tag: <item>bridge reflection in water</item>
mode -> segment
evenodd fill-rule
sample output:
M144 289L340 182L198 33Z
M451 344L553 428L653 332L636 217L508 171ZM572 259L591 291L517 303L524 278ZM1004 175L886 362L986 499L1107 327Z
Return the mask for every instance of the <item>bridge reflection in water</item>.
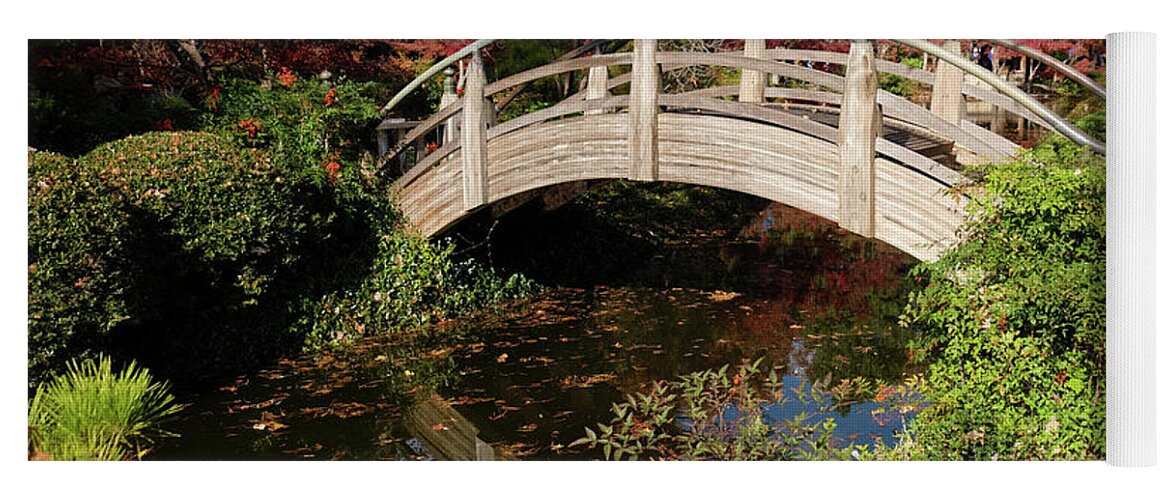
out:
M405 418L405 426L423 448L419 451L435 459L467 461L494 461L511 459L510 455L497 450L479 437L479 429L450 405L447 400L432 392L415 398ZM408 445L414 444L408 440Z

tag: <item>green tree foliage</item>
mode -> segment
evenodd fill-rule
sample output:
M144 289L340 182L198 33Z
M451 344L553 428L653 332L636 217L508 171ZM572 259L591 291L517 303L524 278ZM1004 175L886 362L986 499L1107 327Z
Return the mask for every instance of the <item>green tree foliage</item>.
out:
M903 451L913 458L948 459L1101 459L1105 444L1105 160L1062 139L1052 139L1023 154L1021 160L981 169L983 181L969 203L964 242L933 263L920 265L913 275L927 285L912 295L904 320L921 337L914 345L917 354L930 361L926 394L932 402L911 427L915 443Z
M96 360L68 361L66 372L39 386L29 405L29 453L35 457L56 460L116 460L142 457L157 440L172 435L159 426L182 408L173 402L168 383L155 381L148 371L132 362L118 373L113 372L111 359L103 355Z

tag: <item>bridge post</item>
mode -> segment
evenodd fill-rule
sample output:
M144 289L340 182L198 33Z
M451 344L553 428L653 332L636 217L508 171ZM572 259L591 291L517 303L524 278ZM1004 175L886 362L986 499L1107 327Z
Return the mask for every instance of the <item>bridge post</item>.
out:
M467 73L464 88L462 115L462 124L460 132L464 210L470 211L486 204L488 197L487 153L486 142L488 124L492 121L492 106L486 105L484 91L486 80L482 60L477 50L472 56L471 64L467 68Z
M657 132L658 96L660 88L660 79L659 68L655 60L657 40L634 40L631 82L629 101L629 113L630 153L631 164L629 176L632 180L653 181L658 179L658 155Z
M443 89L438 109L442 109L459 101L459 97L455 89L455 84L453 76L455 72L451 67L444 70ZM438 145L441 146L456 140L460 137L460 118L456 115L448 119L443 126L442 134L440 135Z
M587 78L586 100L600 99L609 95L608 86L608 67L604 66L590 67ZM607 110L597 109L585 111L584 115L595 115L602 114ZM595 53L601 55L601 47L599 46Z
M882 127L882 116L877 104L878 79L876 70L874 47L868 40L851 42L845 79L844 95L842 99L838 141L840 160L837 186L838 206L838 224L843 228L869 238L875 237L876 212L875 197L875 153L876 141Z
M930 111L956 125L960 125L965 118L966 112L966 105L962 91L964 83L964 72L959 68L938 59L936 72L931 94ZM942 46L945 50L959 54L963 53L958 40L946 40Z
M739 101L744 102L759 103L764 102L764 96L767 79L767 75L759 71L745 69L741 71ZM747 39L745 41L744 56L749 58L762 59L766 59L766 44L764 39Z

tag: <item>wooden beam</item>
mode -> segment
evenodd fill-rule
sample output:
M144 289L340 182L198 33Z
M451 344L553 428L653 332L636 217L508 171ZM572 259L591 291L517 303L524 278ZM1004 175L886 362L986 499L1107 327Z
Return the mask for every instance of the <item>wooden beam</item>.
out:
M463 121L460 133L464 210L470 211L484 205L488 199L487 149L486 145L487 125L490 121L491 106L486 106L484 95L486 80L482 60L477 51L472 57L471 63L468 67L467 79L464 87Z
M964 84L964 70L940 60L937 64L936 75L933 84L930 106L931 111L948 121L958 125L965 119L966 111L966 102L963 94ZM945 50L956 53L961 53L960 43L956 40L947 40L942 45Z
M658 179L658 146L657 142L658 120L658 96L660 89L660 80L659 69L655 59L657 40L634 40L629 110L630 156L631 163L630 178L634 180L653 181Z
M882 116L877 106L877 87L878 83L873 45L868 41L854 41L851 45L847 67L844 94L842 100L838 142L840 159L837 187L838 207L838 224L845 229L870 238L875 237L875 152L877 136L881 133Z
M739 98L741 102L752 102L757 103L764 102L764 91L767 84L767 74L754 70L744 69L741 73ZM766 47L765 40L761 39L747 39L745 43L744 56L749 58L760 59L766 59Z

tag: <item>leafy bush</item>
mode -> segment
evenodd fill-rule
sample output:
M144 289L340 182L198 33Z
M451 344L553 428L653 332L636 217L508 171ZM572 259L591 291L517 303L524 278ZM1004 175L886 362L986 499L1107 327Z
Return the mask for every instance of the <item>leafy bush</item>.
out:
M30 150L28 156L28 271L29 387L34 387L61 368L67 360L99 348L117 326L128 318L127 291L130 285L125 240L130 222L128 213L121 209L119 194L84 164L63 156Z
M1101 141L1106 141L1106 115L1105 111L1099 111L1088 114L1078 120L1074 123L1078 128L1088 133L1093 137Z
M913 345L917 355L929 360L927 396L933 401L911 427L916 443L908 455L918 459L1099 459L1104 456L1105 416L1105 160L1062 139L1052 139L1025 153L1020 161L982 168L983 183L970 202L964 241L936 262L921 264L913 275L927 285L912 295L904 319L921 337Z
M457 314L519 292L529 285L518 278L504 281L484 269L449 261L452 249L397 234L394 208L386 198L384 181L357 167L378 114L369 85L302 79L284 69L265 82L228 79L208 97L203 126L211 132L153 132L104 144L77 160L30 152L30 387L63 366L65 360L99 349L136 359L171 378L194 378L239 369L275 356L335 343L342 325L359 332L419 324L441 316Z
M126 293L131 320L123 324L117 344L154 365L197 372L211 365L227 365L252 360L294 340L280 339L283 311L262 299L284 297L309 277L295 275L318 245L329 242L334 217L317 189L298 175L272 163L263 152L238 147L225 137L207 132L148 133L103 145L79 160L114 189L121 208L130 218L121 248L130 260L123 271L132 277L132 289ZM249 325L251 338L239 335L241 325Z
M918 82L896 74L888 73L880 73L880 88L893 94L905 97L909 97L921 91L924 87ZM922 68L923 63L920 58L912 56L908 56L900 60L901 64L914 68Z
M100 356L98 360L70 361L66 373L39 387L29 405L29 451L32 456L60 460L116 460L142 457L158 439L174 435L158 427L182 408L173 402L168 382L155 382L147 370L132 363L115 375L110 357Z
M358 286L327 295L314 305L306 345L311 348L329 345L359 337L368 330L384 332L400 328L417 326L470 312L478 308L521 296L534 288L533 283L519 275L502 278L470 261L457 262L453 255L454 247L449 244L435 243L399 232L388 232L380 238L377 254L365 280Z
M150 133L104 144L81 159L118 192L132 210L155 225L160 237L176 244L174 250L210 263L245 261L233 274L253 275L260 271L244 269L272 259L269 254L285 254L307 230L309 215L304 207L298 205L296 180L262 153L236 147L223 136L207 133L180 132L176 133ZM253 292L260 285L253 283L239 283Z
M574 442L571 446L601 447L607 460L665 459L678 460L779 460L838 459L847 457L851 450L837 450L830 443L836 424L832 416L815 422L805 412L786 420L779 420L766 414L766 408L785 405L789 398L777 372L762 373L759 360L752 364L743 365L730 377L726 365L718 370L706 370L681 376L678 381L656 382L647 394L627 395L626 401L613 406L614 419L608 424L597 424L598 430L585 428L586 436ZM830 392L821 384L787 390L804 403L811 403L823 411L830 411L838 405L849 404L853 396L865 390L861 379L837 386L837 403L829 401Z
M375 83L354 83L343 79L335 83L314 79L302 79L289 72L281 72L264 84L242 79L226 78L207 103L212 107L204 116L204 129L227 133L244 145L265 150L276 164L295 171L304 170L322 183L336 183L336 173L323 168L331 161L338 162L340 168L351 166L366 146L373 143L373 131L380 118L379 107L371 96L378 92Z

